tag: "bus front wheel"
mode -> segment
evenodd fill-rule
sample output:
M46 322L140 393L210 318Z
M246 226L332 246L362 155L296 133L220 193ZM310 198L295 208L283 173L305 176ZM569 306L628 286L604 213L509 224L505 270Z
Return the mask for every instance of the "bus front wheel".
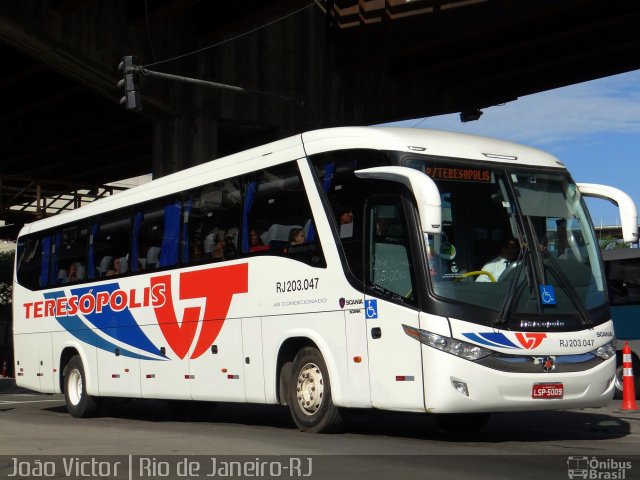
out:
M328 433L338 431L342 424L342 418L339 410L333 403L331 395L331 387L327 368L321 353L314 347L305 347L298 352L293 362L288 390L288 404L294 421L300 430L313 433Z
M79 355L75 355L70 360L65 369L64 374L65 400L68 411L73 417L80 418L84 418L96 416L98 412L98 404L96 399L86 393L86 378L82 361Z

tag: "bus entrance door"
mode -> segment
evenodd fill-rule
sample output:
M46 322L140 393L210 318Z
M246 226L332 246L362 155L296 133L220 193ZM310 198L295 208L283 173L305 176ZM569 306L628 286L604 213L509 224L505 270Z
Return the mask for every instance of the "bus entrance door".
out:
M366 290L372 294L365 296L364 307L369 357L369 365L372 405L377 408L392 408L411 411L423 411L424 405L420 343L406 335L402 325L418 328L419 322L418 311L412 307L415 295L413 265L410 257L409 238L402 198L394 195L369 198L367 203L365 271Z
M381 409L395 409L411 411L424 411L423 387L420 343L405 334L403 324L416 328L418 327L418 313L386 301L367 296L365 300L365 310L369 359L369 371L372 406Z

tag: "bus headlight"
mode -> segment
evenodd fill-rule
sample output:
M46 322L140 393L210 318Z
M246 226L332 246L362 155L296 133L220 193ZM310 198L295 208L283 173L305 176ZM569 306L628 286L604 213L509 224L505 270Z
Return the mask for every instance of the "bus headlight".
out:
M420 329L419 329L402 324L403 328L406 334L424 344L440 350L468 360L474 361L483 358L492 354L492 351L472 344L451 338L439 335Z
M595 350L589 353L591 353L605 360L606 360L616 355L616 343L615 339L606 344L599 347Z

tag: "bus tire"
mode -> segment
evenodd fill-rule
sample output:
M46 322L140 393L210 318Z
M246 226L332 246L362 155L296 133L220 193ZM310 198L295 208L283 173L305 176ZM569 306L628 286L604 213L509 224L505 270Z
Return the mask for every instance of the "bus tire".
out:
M622 352L618 351L616 354L616 371L614 385L615 385L614 394L614 399L623 399L623 379ZM632 355L632 362L634 381L634 387L636 398L640 398L640 363L634 353Z
M439 427L443 429L450 434L455 435L466 435L475 433L484 427L487 423L490 417L490 413L469 413L467 414L434 414L434 418Z
M333 403L331 393L331 387L327 367L321 354L315 347L304 347L295 356L288 386L288 403L292 417L298 428L302 431L313 433L330 433L339 431L342 425L342 417L340 411Z
M80 418L87 418L96 416L99 410L99 406L97 400L86 393L86 377L82 361L79 355L75 355L70 360L65 368L64 375L64 386L65 400L68 411L73 417Z

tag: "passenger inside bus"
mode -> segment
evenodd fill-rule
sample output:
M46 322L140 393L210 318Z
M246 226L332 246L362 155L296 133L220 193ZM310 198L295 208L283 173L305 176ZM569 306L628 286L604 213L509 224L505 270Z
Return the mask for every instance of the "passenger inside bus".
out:
M66 270L65 269L61 269L58 274L58 281L61 283L72 283L84 279L84 267L78 262L71 262Z
M226 235L224 241L223 253L225 259L229 260L237 257L237 250L235 241L234 236Z
M250 246L249 251L254 252L261 251L269 249L269 245L265 245L260 235L256 229L251 229L249 233L249 240Z
M220 235L216 235L214 239L211 253L211 257L216 261L220 261L224 260L224 243L222 238Z
M195 243L191 246L190 259L192 261L197 262L202 260L205 258L203 248L199 243Z
M493 281L497 281L501 275L513 261L517 260L519 249L519 245L516 239L510 237L503 241L500 248L499 255L491 260L482 267L481 271L490 273L493 276ZM476 280L476 282L490 282L492 280L487 274L480 274Z
M353 213L351 207L345 204L338 204L336 209L337 213L337 217L339 225L351 224L353 221Z
M300 225L282 224L277 223L272 225L271 225L264 236L263 242L271 248L282 248L291 243L290 236L293 228L301 228Z
M305 243L305 237L304 230L301 228L294 228L290 231L289 238L289 243L292 245L297 245Z
M346 204L338 203L336 206L336 217L338 225L340 238L349 238L353 237L353 221L354 217L353 215L352 208Z
M121 258L119 257L116 257L112 258L111 263L108 269L105 273L105 276L110 276L117 275L121 273Z

